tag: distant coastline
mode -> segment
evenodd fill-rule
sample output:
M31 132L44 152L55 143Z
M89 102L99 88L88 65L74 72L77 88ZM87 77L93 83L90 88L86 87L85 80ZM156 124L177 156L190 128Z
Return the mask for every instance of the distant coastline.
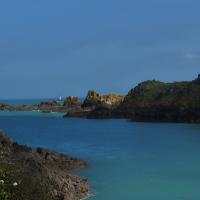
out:
M99 119L116 118L123 118L135 121L152 122L167 122L196 123L200 123L200 75L192 81L186 81L170 83L165 83L154 80L150 80L140 83L134 88L129 91L127 95L112 94L102 95L90 90L84 100L74 96L68 96L62 103L56 100L44 101L37 104L29 105L20 105L16 106L3 103L0 103L0 110L5 111L37 111L46 113L55 112L63 113L64 117L75 117Z

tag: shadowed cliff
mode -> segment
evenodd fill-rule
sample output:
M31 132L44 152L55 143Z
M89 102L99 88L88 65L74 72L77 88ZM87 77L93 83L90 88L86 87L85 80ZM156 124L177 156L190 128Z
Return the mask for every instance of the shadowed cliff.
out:
M123 101L113 114L116 115L121 116L132 119L138 121L162 121L181 122L200 123L200 75L198 78L192 81L184 82L165 83L158 81L153 80L151 81L146 81L139 84L128 93Z

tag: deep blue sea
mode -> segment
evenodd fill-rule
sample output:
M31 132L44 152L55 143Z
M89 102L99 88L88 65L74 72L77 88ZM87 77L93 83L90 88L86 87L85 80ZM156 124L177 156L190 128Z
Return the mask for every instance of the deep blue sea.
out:
M0 112L0 128L4 130L8 135L13 137L19 143L29 145L33 147L40 146L61 152L84 159L90 163L90 167L77 174L89 179L94 195L90 200L200 200L200 125L160 123L140 123L130 122L126 120L90 120L74 118L62 118L62 114L44 114L36 112Z
M57 99L49 98L41 99L43 98L38 99L40 98L37 98L33 99L8 99L0 100L1 103L3 103L15 106L26 105L30 105L37 104L43 101L44 101L59 100Z

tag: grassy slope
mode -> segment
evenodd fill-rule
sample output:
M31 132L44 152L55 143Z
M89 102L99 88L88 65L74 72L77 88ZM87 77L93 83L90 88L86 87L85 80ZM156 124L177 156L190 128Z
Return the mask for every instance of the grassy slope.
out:
M200 106L200 85L195 83L189 82L166 83L164 83L156 81L149 81L141 84L129 92L130 93L126 96L124 104L125 103L130 104L129 106L133 107L156 106L154 107L161 106L174 106L186 108L199 108Z
M200 78L190 82L183 82L165 83L158 81L152 80L154 81L146 81L141 83L130 91L118 109L123 113L124 113L131 118L140 118L145 120L145 118L148 120L154 119L159 120L173 121L177 119L179 121L199 121L200 119Z

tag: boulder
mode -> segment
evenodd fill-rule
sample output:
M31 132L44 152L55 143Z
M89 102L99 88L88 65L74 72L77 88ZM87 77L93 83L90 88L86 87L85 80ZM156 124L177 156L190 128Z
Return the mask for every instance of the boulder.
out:
M66 107L70 108L73 107L80 107L82 104L81 100L77 97L75 96L71 96L67 97L64 101L63 106Z
M89 91L83 103L83 107L98 107L112 108L116 107L123 101L124 97L123 95L115 94L110 94L102 95L94 91Z

